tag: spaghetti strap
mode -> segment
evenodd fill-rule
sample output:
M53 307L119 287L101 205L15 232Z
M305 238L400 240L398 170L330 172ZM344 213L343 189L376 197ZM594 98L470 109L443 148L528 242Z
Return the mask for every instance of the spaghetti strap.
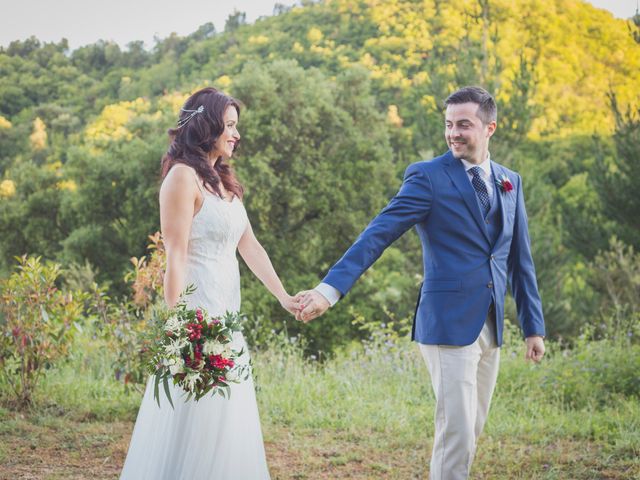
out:
M205 193L199 177L193 168L191 169L194 175L197 186L204 198Z

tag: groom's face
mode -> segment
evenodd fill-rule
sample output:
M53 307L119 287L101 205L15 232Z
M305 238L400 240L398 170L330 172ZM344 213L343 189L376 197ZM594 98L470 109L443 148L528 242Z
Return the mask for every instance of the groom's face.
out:
M461 104L452 104L448 105L445 113L445 138L448 146L456 158L462 158L472 163L477 164L482 163L486 158L488 150L488 143L489 139L495 130L496 124L494 121L486 124L477 116L478 104L469 102Z

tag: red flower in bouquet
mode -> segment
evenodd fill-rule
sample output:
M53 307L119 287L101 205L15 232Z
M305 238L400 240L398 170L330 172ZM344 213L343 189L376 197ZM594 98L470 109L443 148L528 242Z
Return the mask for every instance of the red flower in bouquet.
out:
M186 326L189 341L193 342L200 339L202 335L202 331L203 327L201 324L195 323L191 323Z
M224 370L226 367L233 368L235 364L235 362L229 358L225 358L221 355L210 355L209 360L210 366L215 369Z

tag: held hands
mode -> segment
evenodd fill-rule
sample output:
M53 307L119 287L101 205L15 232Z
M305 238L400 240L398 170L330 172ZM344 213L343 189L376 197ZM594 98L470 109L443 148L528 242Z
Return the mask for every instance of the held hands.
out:
M307 323L325 313L330 306L329 301L321 294L315 290L300 291L295 297L299 308L295 315L296 319L305 323Z
M321 315L330 307L330 304L323 295L314 290L309 290L300 292L294 296L286 295L279 299L281 306L290 313L295 316L296 320L307 323Z
M542 337L538 336L532 336L525 339L526 347L525 360L532 360L536 363L539 363L544 355L545 351L544 341Z
M282 307L286 310L291 314L295 316L297 315L301 308L299 299L297 294L295 297L287 295L279 300Z

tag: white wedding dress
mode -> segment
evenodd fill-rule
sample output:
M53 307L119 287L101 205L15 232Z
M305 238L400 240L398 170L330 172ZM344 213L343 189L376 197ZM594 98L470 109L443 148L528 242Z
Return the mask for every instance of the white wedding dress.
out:
M148 382L133 432L127 456L120 480L264 480L269 478L253 381L249 379L239 384L231 384L231 399L209 394L198 401L191 400L186 402L181 390L171 384L171 393L175 409L171 408L161 386L161 408L154 399L152 378ZM195 292L187 298L190 307L203 306L212 316L240 310L240 280L236 253L237 245L249 221L242 203L237 197L228 202L208 192L203 192L204 200L201 208L194 217L189 239L187 271L187 283L197 286ZM243 336L239 333L234 336L234 348L247 347ZM249 362L247 353L241 361Z

